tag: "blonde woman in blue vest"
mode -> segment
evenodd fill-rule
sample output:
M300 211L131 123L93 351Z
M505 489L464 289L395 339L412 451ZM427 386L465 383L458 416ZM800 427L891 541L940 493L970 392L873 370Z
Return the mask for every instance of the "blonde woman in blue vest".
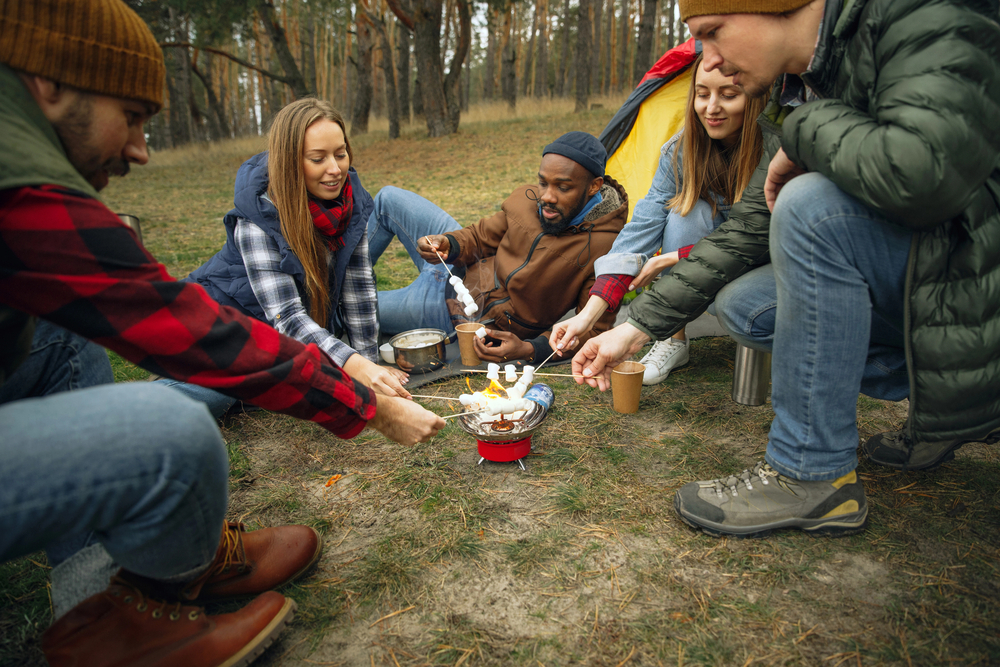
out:
M306 97L287 105L275 116L269 136L268 151L252 157L239 168L235 184L234 209L225 217L226 241L222 249L187 278L201 285L220 304L232 306L273 326L277 330L304 343L314 343L351 376L384 395L410 396L402 386L409 378L403 371L378 365L377 293L368 252L366 225L374 203L351 164L353 157L343 118L328 102ZM234 400L219 393L189 384L160 380L207 404L217 418L233 407ZM340 340L340 332L346 333L349 343Z

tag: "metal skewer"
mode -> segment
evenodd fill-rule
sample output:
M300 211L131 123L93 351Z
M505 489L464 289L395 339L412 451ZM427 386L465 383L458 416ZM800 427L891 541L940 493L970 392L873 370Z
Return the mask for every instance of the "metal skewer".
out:
M440 396L426 395L411 394L410 393L411 397L418 398L432 399L443 400L456 401L460 400L459 398L447 397Z

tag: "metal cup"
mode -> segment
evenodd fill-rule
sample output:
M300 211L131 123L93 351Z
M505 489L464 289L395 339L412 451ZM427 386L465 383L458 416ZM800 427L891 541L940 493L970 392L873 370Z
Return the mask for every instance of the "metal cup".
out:
M120 213L117 214L121 221L130 227L135 231L141 245L143 241L140 220L138 217L130 214L124 214Z
M746 347L738 343L735 361L732 395L732 400L740 404L751 406L761 406L766 401L769 390L771 377L771 354Z

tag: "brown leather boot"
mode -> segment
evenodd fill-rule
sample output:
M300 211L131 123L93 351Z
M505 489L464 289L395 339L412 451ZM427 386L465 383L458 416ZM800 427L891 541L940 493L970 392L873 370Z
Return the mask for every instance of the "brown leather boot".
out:
M250 597L281 586L300 577L318 560L322 550L322 542L317 531L307 526L296 525L266 528L246 533L243 523L227 522L224 527L215 559L206 572L195 580L186 584L177 596L165 596L169 599L180 599L202 603Z
M295 602L275 592L266 592L237 612L208 617L201 608L151 599L139 588L116 576L107 590L88 598L69 611L42 635L42 649L51 667L244 667L261 655L293 617Z

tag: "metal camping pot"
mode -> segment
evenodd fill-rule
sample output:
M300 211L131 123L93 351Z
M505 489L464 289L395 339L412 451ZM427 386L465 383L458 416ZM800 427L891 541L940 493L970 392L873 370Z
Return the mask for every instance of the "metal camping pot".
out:
M395 364L404 371L411 373L424 373L436 370L444 366L447 358L446 351L447 335L443 330L427 328L407 331L392 337L389 342L393 349Z

